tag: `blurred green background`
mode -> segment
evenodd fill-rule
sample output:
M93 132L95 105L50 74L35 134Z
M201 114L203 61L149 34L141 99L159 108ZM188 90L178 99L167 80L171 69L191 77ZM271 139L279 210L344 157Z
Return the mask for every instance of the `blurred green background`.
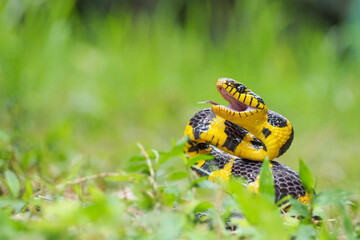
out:
M0 2L0 166L3 170L8 166L28 178L42 178L50 183L62 180L76 166L81 165L80 176L106 171L122 171L129 157L140 153L135 143L140 142L147 148L166 150L171 147L171 139L181 139L186 122L198 111L209 106L196 104L200 101L211 100L225 103L214 86L219 77L228 77L238 80L262 97L271 109L287 117L294 124L295 138L290 150L278 160L297 170L300 156L307 163L317 180L317 189L344 188L359 194L360 114L358 108L360 101L360 1L261 1L257 0L247 1L73 1L13 0Z

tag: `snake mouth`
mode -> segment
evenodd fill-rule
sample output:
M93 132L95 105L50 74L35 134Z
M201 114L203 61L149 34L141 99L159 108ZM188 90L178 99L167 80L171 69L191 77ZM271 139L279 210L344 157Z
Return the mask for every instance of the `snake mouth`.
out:
M213 101L207 101L206 103L212 104L212 110L218 115L226 115L237 116L242 118L247 117L259 114L257 113L268 111L262 99L257 95L251 91L242 84L232 79L222 78L217 81L217 88L219 92L222 96L229 104L227 107L219 104Z
M242 112L254 110L258 109L255 107L253 107L241 102L236 99L223 88L222 87L219 91L225 100L229 102L229 103L228 107L221 105L218 103L214 101L210 101L200 102L201 103L209 103L215 106L217 106L223 109L226 109L230 111L237 112Z
M222 107L234 112L245 112L255 110L258 108L247 104L246 103L239 100L240 99L245 99L249 96L245 93L240 93L237 89L229 87L226 89L223 85L218 83L217 88L219 92L225 100L229 103L228 107L224 106L222 106ZM239 98L234 98L236 97L233 95L235 95ZM245 97L241 96L245 94ZM233 94L230 92L234 92Z

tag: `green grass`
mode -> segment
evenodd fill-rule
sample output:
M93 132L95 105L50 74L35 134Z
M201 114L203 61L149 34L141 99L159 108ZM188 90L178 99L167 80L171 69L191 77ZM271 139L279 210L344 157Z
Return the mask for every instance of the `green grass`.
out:
M88 238L93 234L94 239L123 237L134 238L201 238L237 237L223 230L222 208L239 207L239 201L228 200L221 187L207 182L199 183L188 168L180 148L161 157L158 164L154 164L157 189L148 181L149 171L145 159L137 156L140 152L136 142L141 142L146 148L166 151L172 148L171 139L181 139L186 122L198 111L206 107L195 103L206 100L223 102L214 85L219 77L231 77L243 83L262 97L271 109L287 117L295 127L295 140L287 153L280 158L281 162L297 170L300 156L311 170L318 194L325 191L326 219L336 219L317 228L305 221L274 219L275 224L281 227L280 236L310 233L324 239L348 236L355 233L359 218L359 174L360 112L356 109L360 102L359 62L360 58L359 29L356 11L349 11L349 17L342 25L327 29L319 22L305 19L299 24L281 2L239 2L229 15L229 26L226 31L219 31L211 20L212 13L209 5L194 1L186 11L187 19L182 26L178 23L173 6L165 1L158 5L153 14L139 13L136 17L125 11L114 12L102 17L90 13L80 18L71 1L1 1L0 9L0 231L4 238L70 238ZM265 206L253 210L255 218L243 226L242 235L260 237L270 231L267 225L260 231L256 216L271 208L264 198L255 199ZM208 205L209 200L214 208L214 229L193 223L195 208ZM73 185L71 180L96 175L94 179ZM127 200L122 197L127 189L137 198ZM347 197L354 204L348 205L343 196L348 191L353 194ZM55 200L36 199L36 195L49 196ZM175 200L179 205L178 210L171 209ZM117 173L103 178L99 173ZM20 213L25 205L28 210Z

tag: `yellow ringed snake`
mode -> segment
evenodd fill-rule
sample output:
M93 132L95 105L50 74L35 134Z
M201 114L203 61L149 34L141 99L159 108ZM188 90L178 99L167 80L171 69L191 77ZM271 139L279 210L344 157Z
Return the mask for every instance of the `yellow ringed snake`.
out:
M250 191L257 193L259 186L259 176L263 160L269 158L274 181L275 193L275 202L289 195L304 203L308 203L310 198L301 182L298 173L285 165L273 160L285 153L290 146L295 132L290 122L283 116L268 109L262 98L240 83L232 79L222 78L217 81L216 88L229 105L224 106L212 101L204 102L212 104L211 108L202 110L195 114L187 124L184 134L188 139L184 152L191 158L199 154L213 155L213 160L199 161L192 169L200 176L208 176L209 181L218 178L227 180L231 178L240 178L245 180Z

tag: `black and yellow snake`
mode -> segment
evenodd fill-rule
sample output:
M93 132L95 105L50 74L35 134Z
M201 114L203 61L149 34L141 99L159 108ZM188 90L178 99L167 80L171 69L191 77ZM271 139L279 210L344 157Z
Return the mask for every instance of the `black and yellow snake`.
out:
M232 79L222 78L217 81L216 86L223 98L229 103L228 107L224 106L212 101L205 102L212 104L212 108L202 110L196 114L189 122L184 133L188 138L186 145L185 152L190 158L200 154L214 155L214 159L206 161L199 161L193 169L201 176L208 176L208 180L215 180L215 178L221 178L227 180L231 178L243 178L248 184L248 188L253 192L257 193L259 189L259 176L262 165L262 161L266 158L270 160L275 189L275 202L277 202L285 196L290 195L301 202L308 203L310 199L297 173L290 168L280 163L273 160L285 153L291 144L294 134L293 128L289 121L281 115L268 109L263 100L256 94L240 83Z

